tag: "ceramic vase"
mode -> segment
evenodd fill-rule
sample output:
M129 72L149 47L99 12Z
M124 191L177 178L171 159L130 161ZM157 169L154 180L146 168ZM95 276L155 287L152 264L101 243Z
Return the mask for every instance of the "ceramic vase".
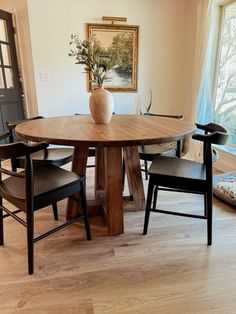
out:
M112 94L103 87L103 85L98 85L94 87L93 86L93 91L90 97L89 102L90 110L93 120L97 123L109 123L112 117L112 116L114 109L114 100Z

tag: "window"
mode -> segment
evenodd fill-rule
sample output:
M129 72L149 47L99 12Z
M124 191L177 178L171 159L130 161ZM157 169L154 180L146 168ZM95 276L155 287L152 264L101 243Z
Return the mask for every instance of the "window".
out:
M228 5L222 6L222 20L221 27L218 50L218 58L216 75L215 94L213 113L214 121L221 124L228 130L229 134L228 144L232 145L236 147L236 1L231 1Z

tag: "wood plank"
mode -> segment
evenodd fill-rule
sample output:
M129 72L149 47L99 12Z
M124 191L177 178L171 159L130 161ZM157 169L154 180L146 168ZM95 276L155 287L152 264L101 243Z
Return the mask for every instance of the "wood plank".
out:
M142 176L141 172L139 154L137 145L132 147L124 147L123 150L125 165L130 193L133 197L134 203L137 210L143 210L145 207L145 197L144 193Z
M218 160L215 162L213 166L217 169L223 172L229 172L236 171L235 163L236 157L236 155L230 154L230 153L223 150L219 148L217 148L217 150L220 156Z
M77 146L74 148L74 152L72 164L72 171L79 175L83 176L86 175L87 162L88 156L88 146L83 146L81 147ZM67 213L66 215L67 219L72 219L72 218L77 216L81 211L80 206L80 195L81 194L77 193L73 195L73 198L69 198L68 201L67 209Z
M108 228L108 235L116 235L120 234L124 232L123 211L123 204L122 181L122 156L120 147L110 147L104 149L105 156L104 160L105 170L105 191L106 195L105 200L106 213L106 217Z
M123 232L124 228L123 217L123 208L122 183L122 167L121 148L118 147L110 148L96 148L96 157L95 180L95 191L96 199L100 201L104 211L104 217L108 230L108 235L117 235Z
M98 124L94 123L90 115L76 115L74 116L54 117L50 118L40 119L17 125L16 129L16 133L20 136L27 139L35 141L45 140L51 143L62 145L79 146L88 145L91 147L110 147L137 146L143 144L153 144L181 140L192 135L196 128L194 124L188 121L154 116L130 115L113 115L111 122L107 124Z
M104 148L96 148L95 165L95 193L96 195L96 191L105 189L105 173L104 154Z

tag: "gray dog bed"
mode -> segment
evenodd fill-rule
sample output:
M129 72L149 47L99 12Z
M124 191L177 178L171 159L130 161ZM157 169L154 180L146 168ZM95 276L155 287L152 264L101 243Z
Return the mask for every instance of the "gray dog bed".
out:
M231 205L236 206L236 172L227 172L229 173L218 174L220 175L215 175L213 178L213 191L214 195L221 199L225 202Z

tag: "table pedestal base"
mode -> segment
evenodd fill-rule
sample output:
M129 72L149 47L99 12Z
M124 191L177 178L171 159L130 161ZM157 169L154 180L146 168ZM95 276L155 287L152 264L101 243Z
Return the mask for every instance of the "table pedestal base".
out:
M88 210L90 215L94 215L103 213L108 230L108 235L118 235L124 233L124 213L123 215L124 204L122 188L122 151L120 147L96 148L95 187L95 202L88 201ZM138 148L136 147L123 147L123 153L128 181L129 189L133 196L132 205L128 205L129 211L132 207L136 210L143 210L145 206L145 199L139 159ZM85 176L88 156L88 148L75 148L74 159L73 157L72 171ZM79 194L75 194L68 202L67 218L70 218L76 216L80 210L79 205Z

